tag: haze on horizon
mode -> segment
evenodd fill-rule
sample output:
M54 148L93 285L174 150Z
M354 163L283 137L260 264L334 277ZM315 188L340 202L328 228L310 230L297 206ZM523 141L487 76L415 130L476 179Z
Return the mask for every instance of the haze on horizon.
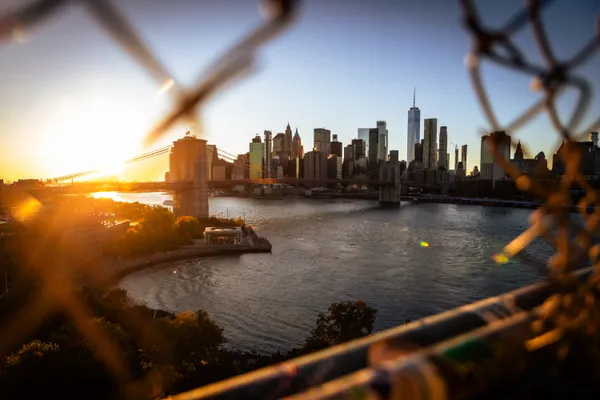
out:
M305 0L295 25L261 50L258 71L218 93L201 111L202 126L191 130L230 153L246 153L251 138L266 129L281 133L288 122L299 131L306 148L312 144L314 127L327 127L345 143L356 136L357 128L374 126L376 120L386 120L389 133L389 149L399 149L401 160L406 157L407 110L412 104L413 87L417 87L417 102L422 118L438 118L438 126L448 126L448 148L453 166L453 143L469 145L468 169L479 164L480 133L488 129L463 64L471 42L461 23L457 0L370 0ZM145 133L171 108L170 97L160 94L156 83L125 53L80 5L74 5L13 42L0 44L0 177L11 181L20 178L48 178L107 165L149 150L140 146ZM187 1L129 0L114 3L138 30L145 42L184 86L193 84L207 65L261 21L256 1L234 0ZM600 7L599 0L559 0L543 14L558 58L574 55L593 33L595 14ZM529 89L530 77L484 64L483 75L500 121L508 122L539 97ZM534 154L543 150L550 161L558 140L546 117L541 117L512 135L514 140L521 139ZM521 0L476 1L484 21L491 26L501 25L524 4ZM141 172L136 170L137 180L153 180L163 176L166 157L160 157ZM579 71L579 75L591 80L595 89L600 88L600 58L598 54ZM533 44L531 30L522 31L516 41L533 61L542 62ZM159 148L184 135L191 128L181 123L152 148ZM570 114L574 104L575 94L567 92L558 103L563 116ZM595 97L590 108L597 113L586 117L582 128L595 118L600 107L600 99ZM0 15L23 2L18 0L7 0L0 5Z

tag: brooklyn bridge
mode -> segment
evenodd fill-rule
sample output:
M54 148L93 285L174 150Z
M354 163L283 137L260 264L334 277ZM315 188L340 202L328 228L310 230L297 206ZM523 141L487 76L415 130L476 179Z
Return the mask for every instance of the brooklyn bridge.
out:
M282 177L274 178L268 177L252 179L248 177L251 166L248 160L243 161L227 151L208 145L206 141L192 136L187 136L169 145L131 158L120 163L125 166L153 159L160 156L169 155L169 169L165 181L155 182L133 182L85 180L102 173L102 169L82 171L48 179L45 185L30 189L30 191L58 194L85 193L116 191L141 192L172 192L174 199L174 212L178 215L188 215L201 217L209 215L208 204L209 191L221 189L247 188L263 185L287 185L306 188L337 185L347 186L354 185L366 185L377 190L379 202L385 204L399 204L402 196L408 195L408 181L401 185L402 174L401 163L397 161L380 162L375 166L359 176L335 179L318 176L307 177L300 173L293 177ZM213 157L232 163L246 172L235 179L223 179L212 177L209 171ZM263 164L260 175L269 176Z

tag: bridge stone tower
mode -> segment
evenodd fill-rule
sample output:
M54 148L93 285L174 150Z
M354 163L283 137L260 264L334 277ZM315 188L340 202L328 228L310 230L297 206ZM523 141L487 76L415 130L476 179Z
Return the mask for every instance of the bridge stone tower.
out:
M189 134L189 131L185 137L174 142L169 157L169 183L179 184L184 187L176 189L174 196L174 213L178 216L209 217L207 177L208 177L206 140L199 139ZM184 186L189 183L189 187Z
M380 185L379 190L379 204L395 205L399 205L401 201L401 181L400 162L398 161L379 162L379 179L382 183L387 181L388 185Z

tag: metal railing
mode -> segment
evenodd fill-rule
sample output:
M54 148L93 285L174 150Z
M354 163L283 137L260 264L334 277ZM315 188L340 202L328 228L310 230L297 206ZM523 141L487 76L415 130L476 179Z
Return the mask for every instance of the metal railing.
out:
M300 398L327 398L339 393L337 379L352 373L357 373L344 379L342 387L345 391L355 385L370 385L372 376L370 369L374 347L383 343L390 346L388 350L421 349L413 357L421 358L429 349L475 331L484 332L492 332L496 329L502 330L511 325L515 316L531 311L542 304L553 293L549 283L539 283L507 293L390 329L350 342L245 375L207 386L172 398L177 400L214 398L219 399L263 398L279 398L296 394L325 383L335 380L336 390L330 393L328 388L319 388L302 394ZM586 279L592 271L588 269L578 273L579 279ZM466 336L472 338L479 335L472 335Z
M504 249L504 259L516 256L536 237L545 238L557 251L549 261L548 282L496 297L294 360L176 396L180 399L219 398L275 398L297 394L301 398L324 398L373 393L386 397L426 398L425 391L437 398L462 398L481 393L504 380L514 381L532 367L539 368L559 363L573 344L588 344L595 350L599 347L595 340L600 324L600 314L596 308L600 278L597 268L600 246L592 240L597 237L600 206L591 213L582 212L583 223L573 222L564 206L569 203L568 190L576 184L587 192L580 204L597 206L600 197L585 181L579 169L580 158L574 141L600 126L600 117L581 130L578 126L589 107L592 90L589 82L573 73L600 48L600 14L597 21L596 34L569 60L559 62L553 54L540 13L551 4L550 0L527 0L524 7L499 30L485 27L472 0L461 0L465 26L472 36L472 51L465 59L476 94L492 131L507 131L514 135L525 123L543 111L547 112L559 137L565 143L561 157L567 168L557 191L549 192L529 176L521 174L503 158L496 143L491 143L495 159L515 180L521 190L533 193L543 204L537 211L530 229ZM31 29L66 6L84 5L110 36L163 87L173 86L173 109L145 138L150 145L181 119L195 122L198 108L229 82L250 70L259 48L292 23L298 9L298 1L274 0L264 2L266 21L215 61L195 86L186 88L176 84L169 72L141 40L127 21L108 0L39 0L0 18L0 40L10 39L24 29ZM77 284L70 279L71 267L35 257L29 273L41 276L46 284L9 325L0 328L0 357L6 356L22 336L35 330L50 312L61 310L73 320L82 333L99 351L99 357L118 382L124 385L133 384L117 346L102 332L82 323L91 316L83 301L72 290ZM510 123L502 125L494 113L480 73L480 63L488 61L532 76L532 88L541 91L544 98ZM511 38L525 27L530 27L545 61L545 66L533 65ZM579 93L578 104L566 125L557 117L556 100L564 88L575 88ZM121 318L135 328L144 343L161 343L160 338L140 315L128 311ZM380 366L373 355L381 347L393 356ZM98 270L93 278L100 289L109 280ZM576 275L572 272L591 262L593 267ZM468 358L460 352L475 349Z

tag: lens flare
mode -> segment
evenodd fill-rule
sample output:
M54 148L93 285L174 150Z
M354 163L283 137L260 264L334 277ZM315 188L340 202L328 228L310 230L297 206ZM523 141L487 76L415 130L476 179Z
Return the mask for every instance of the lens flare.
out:
M509 259L509 257L505 254L503 253L493 254L492 258L497 264L502 265L508 263Z
M30 195L27 199L22 202L19 206L15 208L13 212L13 216L17 221L21 222L25 222L36 214L42 207L42 203Z

